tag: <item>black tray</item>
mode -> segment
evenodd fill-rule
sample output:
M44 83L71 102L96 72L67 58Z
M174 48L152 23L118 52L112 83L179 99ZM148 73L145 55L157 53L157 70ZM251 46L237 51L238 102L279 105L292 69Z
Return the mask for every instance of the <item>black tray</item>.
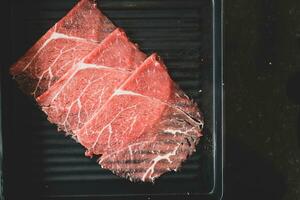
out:
M21 92L8 74L8 67L21 55L44 33L75 4L75 0L23 0L6 1L7 6L2 6L2 30L4 34L2 46L4 58L1 68L1 97L2 137L3 149L1 153L2 170L1 195L6 199L120 199L171 199L220 199L223 191L223 176L222 103L221 28L221 0L124 0L101 0L99 4L104 12L119 26L125 29L131 39L139 44L148 55L152 52L157 51L165 61L170 73L173 78L189 96L198 102L205 116L205 135L198 146L198 151L184 163L181 171L167 173L157 180L155 184L145 183L132 183L116 176L106 170L101 169L94 160L84 157L84 149L78 144L56 131L56 127L47 122L45 115L41 112L32 100Z

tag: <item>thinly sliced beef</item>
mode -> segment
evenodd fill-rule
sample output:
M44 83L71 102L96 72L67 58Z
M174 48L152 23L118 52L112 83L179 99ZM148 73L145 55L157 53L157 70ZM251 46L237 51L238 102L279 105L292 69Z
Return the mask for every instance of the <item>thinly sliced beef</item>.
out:
M199 111L196 104L191 101L179 88L174 86L162 61L154 53L117 89L102 107L79 131L74 131L79 142L87 148L87 155L101 155L99 164L103 167L109 169L120 176L127 177L133 180L152 181L157 177L166 172L172 170L176 170L180 167L182 162L195 150L195 146L198 142L201 135L203 122Z
M146 55L142 52L132 43L128 39L125 33L120 29L116 29L93 50L83 61L78 63L76 67L71 70L45 93L36 99L37 101L47 115L50 122L57 124L60 129L70 133L81 128L84 124L93 114L96 111L105 104L116 88L118 88L127 78L131 73L131 71L137 68L145 60Z
M57 124L58 128L68 133L86 148L86 156L98 156L100 165L120 176L136 181L151 181L168 171L177 170L185 159L195 151L195 147L202 135L203 119L197 106L170 78L165 65L155 53L146 59L146 55L138 49L136 45L129 41L125 33L120 29L115 27L97 8L94 0L81 0L69 13L56 24L31 48L12 66L10 72L16 79L23 91L34 96L44 112L48 115L48 121Z
M100 12L97 8L95 1L91 0L82 0L63 18L57 23L30 48L11 68L10 72L15 78L19 84L20 87L25 93L34 95L36 97L42 94L69 70L76 63L83 58L95 48L97 44L103 40L107 35L115 29L115 27L110 20Z
M99 163L103 168L108 169L119 176L135 181L146 181L153 182L158 177L167 172L172 170L177 171L185 160L195 151L195 147L199 140L201 135L201 131L203 123L199 117L199 121L195 121L179 109L172 106L168 105L159 121L141 136L135 140L133 140L125 146L107 151L99 158Z

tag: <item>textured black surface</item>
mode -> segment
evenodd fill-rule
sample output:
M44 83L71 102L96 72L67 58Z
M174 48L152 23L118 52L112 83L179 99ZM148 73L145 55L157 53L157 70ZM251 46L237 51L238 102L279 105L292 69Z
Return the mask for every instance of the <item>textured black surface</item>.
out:
M207 0L200 1L194 0L181 1L171 0L164 1L152 0L123 0L117 1L101 0L100 5L104 12L119 26L125 29L131 39L137 43L148 55L156 50L164 60L172 77L188 95L198 102L205 115L206 122L205 135L201 141L197 152L185 163L180 171L176 173L169 173L160 178L155 184L131 183L114 175L106 170L102 170L96 163L96 159L91 160L84 156L84 149L72 140L57 132L54 125L50 125L43 114L30 98L21 93L16 84L7 74L8 64L13 62L20 56L46 31L73 6L76 1L53 0L49 1L16 1L10 1L9 41L9 60L3 71L3 90L6 94L3 99L3 115L5 124L3 128L4 170L4 195L9 199L16 199L20 196L26 199L57 198L63 199L74 198L90 199L91 197L116 196L132 198L132 196L147 198L156 198L161 194L174 200L174 196L190 198L196 198L195 194L201 194L202 198L212 198L220 189L220 183L221 174L216 173L216 159L214 146L216 125L220 128L220 120L217 125L213 117L218 114L213 99L214 88L213 81L214 70L212 56L213 34L212 20L213 10L211 1ZM218 96L218 102L222 98Z
M300 100L300 0L254 0L250 1L242 0L225 1L225 17L224 24L225 28L224 41L225 94L226 104L225 116L226 120L226 142L225 195L225 199L232 200L300 200L300 194Z

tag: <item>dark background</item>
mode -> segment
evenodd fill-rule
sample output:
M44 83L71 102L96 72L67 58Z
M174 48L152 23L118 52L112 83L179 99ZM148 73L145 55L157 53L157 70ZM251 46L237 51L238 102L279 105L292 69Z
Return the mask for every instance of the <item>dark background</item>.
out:
M299 109L300 95L300 0L295 0L224 0L224 47L225 97L226 146L225 169L225 199L249 199L295 200L300 199L300 116Z

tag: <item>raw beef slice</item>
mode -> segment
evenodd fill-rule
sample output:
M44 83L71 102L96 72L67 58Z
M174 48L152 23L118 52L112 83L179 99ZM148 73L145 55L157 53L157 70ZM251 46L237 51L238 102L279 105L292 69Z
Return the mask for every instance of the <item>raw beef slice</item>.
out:
M50 122L57 124L60 129L70 133L81 128L88 119L92 116L94 112L102 107L112 94L128 77L145 59L146 55L142 52L132 43L128 39L124 31L118 28L105 38L83 61L78 63L76 67L71 70L62 78L52 86L49 90L39 97L38 96L37 101L47 115Z
M192 102L173 82L169 76L165 66L155 53L143 62L143 64L134 71L121 86L118 87L112 95L94 115L83 125L81 129L74 132L79 142L87 148L86 155L97 155L101 156L99 162L102 167L110 170L120 176L129 178L130 180L151 181L168 171L178 169L183 161L195 150L195 146L198 142L201 134L203 124L202 117L197 107L196 103Z
M32 94L35 98L43 93L69 70L76 63L87 55L92 50L96 47L97 43L101 42L107 35L115 29L115 27L108 18L101 13L97 8L96 3L92 0L81 0L68 14L57 23L30 48L11 68L10 72L15 78L24 92L28 94Z
M68 133L86 148L86 156L99 156L99 163L102 167L110 170L116 174L134 181L151 181L168 171L177 170L186 159L194 152L202 134L203 120L197 105L184 94L171 79L164 64L155 53L146 59L146 55L138 49L136 45L130 42L126 35L121 29L117 28L97 9L94 0L81 0L68 14L55 25L18 61L11 68L11 73L17 80L24 92L34 95L38 103L47 115L50 122L57 124L58 128Z

